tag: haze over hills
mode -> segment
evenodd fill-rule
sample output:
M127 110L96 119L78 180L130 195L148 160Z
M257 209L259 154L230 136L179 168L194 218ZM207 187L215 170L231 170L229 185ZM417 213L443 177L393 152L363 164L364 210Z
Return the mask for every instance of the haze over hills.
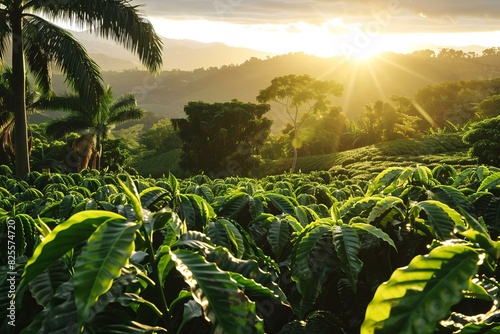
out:
M451 81L492 78L500 76L500 55L465 59L465 58L454 59L437 57L425 58L407 54L383 54L366 62L349 60L342 56L327 58L322 58L301 53L282 55L270 55L254 50L230 47L221 43L206 44L185 40L164 40L164 70L159 75L153 76L142 70L137 58L112 41L100 40L83 33L76 33L76 37L83 41L89 52L104 70L103 75L105 82L112 86L115 97L126 93L135 92L140 106L162 117L171 118L184 117L183 108L189 101L226 102L234 99L255 103L259 91L267 87L273 78L289 74L308 74L320 80L336 80L344 84L344 94L334 102L341 106L348 117L355 120L362 112L365 105L379 99L388 100L394 95L413 96L418 90L426 85ZM280 130L288 121L287 116L275 105L266 116L275 122L274 131ZM55 77L56 93L65 90L60 77ZM480 54L480 46L470 47Z
M240 64L252 57L265 58L274 54L250 49L233 47L220 43L205 43L189 40L181 40L162 38L164 48L163 53L164 70L180 69L181 70L192 70L198 68L219 67L223 65L236 64ZM105 71L120 71L134 69L144 69L135 55L123 49L124 48L111 40L97 38L93 35L83 32L73 32L74 36L83 43L90 55L101 67Z

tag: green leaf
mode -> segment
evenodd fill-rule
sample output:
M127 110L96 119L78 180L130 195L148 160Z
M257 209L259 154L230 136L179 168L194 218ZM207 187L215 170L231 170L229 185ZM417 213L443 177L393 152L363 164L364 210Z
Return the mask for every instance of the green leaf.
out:
M361 329L361 334L376 333L417 333L421 334L434 333L438 322L449 315L451 306L459 302L463 296L463 290L467 289L472 277L478 272L478 263L480 256L476 250L471 247L460 245L440 246L431 251L428 255L415 257L407 267L398 269L393 273L389 281L379 286L374 297L368 306L365 319Z
M380 226L386 227L388 223L391 223L398 214L401 215L401 211L397 205L404 206L403 200L397 197L388 196L384 198L377 202L371 211L368 217L367 223L371 223L379 220Z
M304 227L313 222L320 219L320 218L316 212L310 208L305 206L299 205L294 208L294 212L295 212L294 216L300 223L302 227Z
M55 294L58 287L69 280L72 277L61 261L59 261L54 263L45 271L34 279L29 283L29 289L32 295L36 300L38 304L47 307L49 303Z
M153 206L164 198L169 196L170 194L166 189L159 187L150 187L144 190L139 194L141 202L141 206L144 208L148 208L149 210L153 210Z
M369 224L361 223L353 223L349 225L359 233L362 232L368 233L386 242L391 246L397 251L397 250L396 246L394 242L389 236L389 235L380 229L373 226Z
M426 220L434 232L434 236L440 240L446 240L454 238L454 230L456 226L464 226L464 222L463 222L460 214L445 204L434 200L418 202L412 210L415 214L418 210L423 210L426 214Z
M255 304L249 300L238 287L237 283L231 279L230 275L226 272L219 270L215 264L206 262L203 257L190 251L178 249L172 252L172 256L177 265L177 269L184 277L186 283L190 286L193 297L203 308L205 316L213 325L212 331L216 333L264 333L264 329L262 321L257 317Z
M400 167L389 167L383 171L371 182L367 192L365 196L370 196L377 192L379 192L396 180L401 174L405 169Z
M476 192L480 192L485 190L489 190L494 188L500 184L500 172L497 172L490 175L483 180Z
M419 165L415 169L414 175L414 179L421 182L424 186L429 184L429 180L433 178L432 172L428 167Z
M330 231L330 227L315 223L313 223L311 227L304 231L302 235L303 235L298 242L295 247L294 255L292 259L292 267L295 268L293 278L298 284L297 288L302 295L305 287L306 287L312 277L312 273L308 264L311 251L316 245L319 239L326 233Z
M128 174L124 174L126 175L126 180L124 181L117 177L117 181L126 195L130 202L133 208L138 221L143 222L142 208L139 195L136 187L134 183Z
M141 226L132 222L125 223L120 220L109 220L99 226L89 239L87 245L83 247L82 252L78 257L75 264L75 273L73 278L75 290L75 301L78 312L79 320L81 324L86 320L89 314L89 310L97 301L99 296L103 294L111 288L114 279L120 276L121 270L127 263L134 249L135 231Z
M189 230L195 230L202 231L211 219L215 217L214 209L201 197L197 195L193 194L182 194L178 196L181 200L182 215L180 216L184 219Z
M26 285L45 270L54 262L66 253L88 239L98 226L109 220L124 222L127 220L122 216L108 211L89 210L77 213L64 222L56 226L44 239L36 248L33 255L27 263L19 289Z
M273 204L274 207L279 211L278 214L285 213L285 214L294 215L295 211L294 212L294 207L298 204L290 197L288 197L280 194L272 193L265 193L261 195L266 201L268 201Z
M246 277L239 273L233 272L229 272L232 279L237 282L241 289L246 292L250 292L251 295L255 295L264 296L268 297L280 303L280 297L272 290L255 281L254 279L250 279Z
M470 323L466 325L461 329L454 333L461 334L496 334L500 333L500 323L498 322L488 323L482 322L480 323Z
M499 197L495 197L491 199L491 200L488 204L485 211L484 212L483 217L487 225L490 226L497 228L500 228L500 199Z
M279 262L281 258L284 249L290 239L289 223L284 219L274 219L270 225L268 232L267 239L270 245L275 256L276 261Z
M464 209L471 214L475 214L475 209L473 205L467 197L459 190L451 186L439 185L431 189L434 199L445 204L458 211L460 209Z
M70 195L66 195L62 200L59 206L59 217L60 221L63 221L67 219L70 215L73 209L74 204L75 200L74 196Z
M207 261L213 262L222 270L232 273L239 273L245 278L252 280L257 283L270 290L273 291L274 295L279 297L284 304L288 304L286 297L278 285L274 282L274 278L271 272L263 271L255 260L243 260L233 257L227 250L220 247L212 248L208 248L204 249L205 257Z
M183 308L183 312L182 321L177 332L182 333L181 329L182 331L183 326L191 320L199 317L203 317L203 310L201 306L193 300L190 300L184 304Z
M344 225L342 226L337 226L333 227L333 242L338 256L341 261L341 269L347 276L354 292L356 291L358 276L363 266L362 261L357 256L361 248L360 240L354 228Z
M368 217L371 213L376 204L384 199L380 197L370 196L372 197L359 197L351 198L341 206L340 210L340 214L343 222L347 224L355 217Z
M158 251L157 259L158 263L157 266L159 281L160 281L162 285L164 281L171 269L175 267L175 265L171 258L170 251L170 247L168 246L162 246Z
M243 237L241 234L232 222L226 219L218 219L209 224L206 230L206 234L212 241L215 244L223 246L229 249L237 258L241 258L244 254L245 248Z
M54 334L75 333L79 333L79 328L76 315L76 308L73 293L73 283L71 279L58 287L50 301L50 303L32 320L30 324L23 332L41 334Z
M136 294L130 293L123 293L123 295L118 298L118 301L123 305L128 305L132 303L135 303L144 305L149 308L159 317L163 315L161 311L157 308L155 304L147 300Z

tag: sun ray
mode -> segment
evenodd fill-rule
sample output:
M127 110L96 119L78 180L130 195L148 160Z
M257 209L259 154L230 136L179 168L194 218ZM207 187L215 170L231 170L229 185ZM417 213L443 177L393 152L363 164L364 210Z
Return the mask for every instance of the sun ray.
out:
M374 83L376 88L383 100L386 100L386 95L382 87L378 78L374 72L372 66L371 67L371 62L367 61L368 62L364 62L369 73ZM377 57L378 60L381 57Z
M434 82L433 81L427 77L421 74L406 67L396 63L390 60L385 57L378 57L381 61L386 63L403 71L413 75L430 83Z

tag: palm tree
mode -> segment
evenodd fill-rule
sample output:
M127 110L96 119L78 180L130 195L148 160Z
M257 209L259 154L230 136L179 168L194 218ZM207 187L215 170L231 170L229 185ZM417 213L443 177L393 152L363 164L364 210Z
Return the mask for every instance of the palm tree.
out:
M76 95L68 95L60 97L53 97L43 108L64 111L69 113L68 116L50 121L46 129L46 133L58 139L72 132L84 132L81 136L74 141L72 147L75 152L81 157L77 167L78 171L87 168L90 162L91 168L100 168L100 159L102 152L102 143L108 136L112 127L130 120L136 120L144 117L144 111L137 106L136 100L134 94L126 94L113 102L111 87L108 86L102 100L101 107L94 112L91 112L80 103L81 99Z
M133 5L127 0L0 0L0 59L3 59L9 42L12 48L12 65L14 76L12 87L14 94L13 108L16 127L15 138L16 174L22 176L30 171L29 158L27 120L25 98L25 64L44 93L51 95L51 65L56 65L66 77L66 81L78 94L90 109L96 109L105 90L100 74L98 65L91 59L82 45L67 31L49 21L49 19L66 21L95 33L104 38L112 38L139 56L142 63L151 71L158 71L162 63L161 53L162 47L161 39L157 36L150 22L141 16L138 7Z
M12 162L15 156L14 149L14 139L13 141L15 124L14 117L14 111L13 106L14 98L12 86L13 78L13 73L12 68L6 65L0 65L0 164L8 164ZM38 92L26 81L26 109L29 113L35 111L36 102L39 96ZM28 146L30 146L30 140L28 140Z

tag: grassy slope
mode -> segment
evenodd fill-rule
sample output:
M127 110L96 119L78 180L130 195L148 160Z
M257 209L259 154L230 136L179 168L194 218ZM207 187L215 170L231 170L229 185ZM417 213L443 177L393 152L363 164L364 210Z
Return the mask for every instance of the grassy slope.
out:
M461 140L462 134L443 134L439 135L432 135L424 138L411 140L399 140L387 142L342 152L308 157L299 158L297 166L300 171L306 173L316 170L330 170L345 174L352 178L367 180L387 168L393 166L414 166L418 164L424 164L430 168L444 163L452 165L460 169L471 166L476 165L476 160L468 156L467 152L468 148ZM255 175L260 177L272 174L280 174L289 170L291 165L291 159L269 162L256 171Z
M146 176L156 177L156 178L168 175L169 172L177 176L181 176L183 174L178 166L180 159L181 149L176 149L166 153L152 154L135 159L131 164L131 167L135 168L141 175Z
M468 156L468 148L461 140L462 134L437 134L418 139L399 140L381 143L348 151L298 158L298 171L305 173L318 170L330 170L347 175L351 178L368 180L388 167L395 166L415 166L419 164L424 164L430 168L444 163L452 165L459 169L476 166L476 160ZM162 177L170 172L179 177L183 177L185 173L178 167L181 150L179 149L165 153L154 154L138 159L131 164L142 176ZM285 159L274 161L269 161L253 172L253 176L260 177L285 173L290 169L292 159Z

